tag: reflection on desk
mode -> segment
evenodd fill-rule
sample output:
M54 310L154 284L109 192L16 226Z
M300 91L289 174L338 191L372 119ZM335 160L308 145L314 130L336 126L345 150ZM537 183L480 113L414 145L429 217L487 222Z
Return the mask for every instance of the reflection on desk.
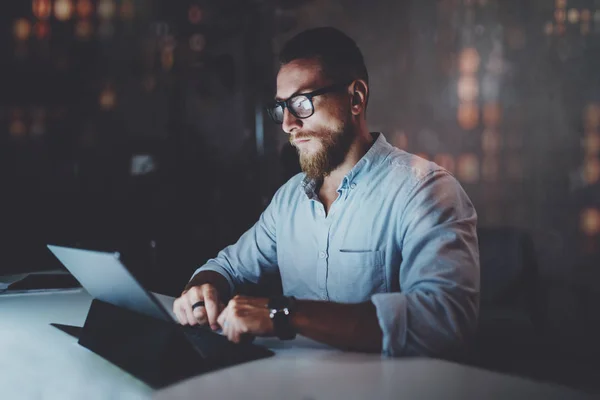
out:
M562 387L534 382L439 360L425 359L388 359L375 355L346 353L302 337L290 342L282 342L276 339L257 339L257 343L267 346L276 352L276 356L195 377L157 392L122 370L77 344L76 339L49 325L55 323L82 326L92 299L82 288L64 292L0 295L0 399L145 399L154 396L159 399L183 398L256 399L356 399L373 398L379 399L418 398L471 399L519 398L570 399L589 398L583 394ZM157 296L170 310L173 299L166 296Z

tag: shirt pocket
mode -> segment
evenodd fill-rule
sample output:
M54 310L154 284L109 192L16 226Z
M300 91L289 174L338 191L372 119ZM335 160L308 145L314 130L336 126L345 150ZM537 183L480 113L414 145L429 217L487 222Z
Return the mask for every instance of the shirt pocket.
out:
M329 296L332 301L351 303L363 302L369 300L371 295L387 291L385 271L385 253L383 250L375 251L357 251L340 249L336 255L336 259L334 264L330 263L330 272L331 280L329 280L328 288Z

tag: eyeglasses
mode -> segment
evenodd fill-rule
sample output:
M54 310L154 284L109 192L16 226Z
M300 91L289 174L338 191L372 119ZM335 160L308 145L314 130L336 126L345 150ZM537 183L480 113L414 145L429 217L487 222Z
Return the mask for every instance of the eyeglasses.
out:
M285 100L273 102L271 105L267 106L267 111L273 121L278 124L282 124L284 117L284 111L286 107L291 114L297 118L304 119L314 115L314 105L312 99L317 96L328 93L341 90L347 87L354 80L343 83L334 84L308 93L296 94Z

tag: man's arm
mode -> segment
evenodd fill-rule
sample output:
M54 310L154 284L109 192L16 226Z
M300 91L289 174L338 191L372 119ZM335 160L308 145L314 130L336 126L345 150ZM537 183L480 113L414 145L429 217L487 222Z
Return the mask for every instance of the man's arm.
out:
M298 300L296 306L296 310L292 317L292 324L297 333L323 343L345 350L368 352L381 352L382 344L382 332L377 319L376 309L372 302L367 302L355 304L346 304L318 301Z

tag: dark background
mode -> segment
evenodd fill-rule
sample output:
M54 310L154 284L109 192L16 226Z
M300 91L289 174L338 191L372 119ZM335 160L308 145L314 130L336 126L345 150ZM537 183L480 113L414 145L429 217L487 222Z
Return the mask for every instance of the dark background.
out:
M584 353L598 350L600 251L600 0L504 0L338 1L238 0L202 1L80 0L3 1L0 17L0 235L0 274L61 267L45 249L46 243L121 251L136 274L153 290L177 296L195 269L252 225L277 189L297 168L293 151L286 147L287 137L262 111L263 104L273 96L277 53L286 39L303 29L330 24L353 36L364 53L371 80L368 122L372 131L382 131L394 145L428 158L447 168L460 180L478 210L481 227L518 227L533 237L547 317L545 328L556 344Z

